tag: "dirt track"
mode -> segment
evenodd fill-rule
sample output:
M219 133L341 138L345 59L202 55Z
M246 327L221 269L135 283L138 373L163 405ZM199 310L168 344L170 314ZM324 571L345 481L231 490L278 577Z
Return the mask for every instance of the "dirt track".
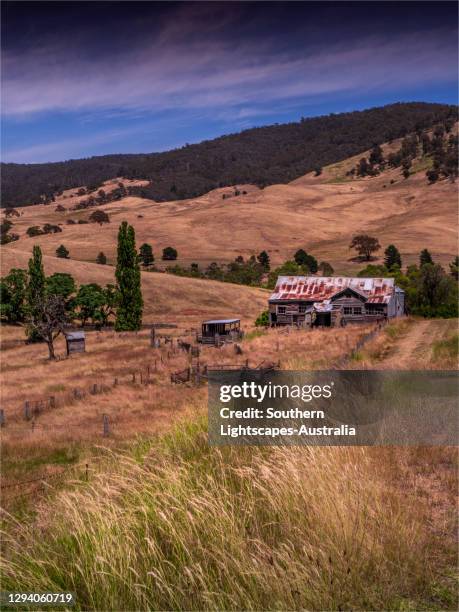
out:
M418 320L414 321L405 334L398 339L394 348L382 362L385 368L394 369L416 369L425 368L431 359L433 343L451 335L457 327L457 323L455 319L447 320L435 319L437 320Z

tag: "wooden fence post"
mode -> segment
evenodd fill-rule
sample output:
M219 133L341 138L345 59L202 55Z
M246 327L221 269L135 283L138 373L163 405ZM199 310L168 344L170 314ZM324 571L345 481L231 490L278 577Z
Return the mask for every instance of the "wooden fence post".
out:
M151 328L150 335L150 346L153 348L155 348L156 344L155 339L155 329L153 328Z
M50 398L49 396L49 408L50 408L54 409L56 406L55 396L51 396Z
M118 379L116 378L115 377L113 386L116 387L118 384Z
M88 474L89 466L87 462L85 465L85 477L87 483L88 480Z
M0 409L0 427L4 427L5 425L5 421L4 410L2 409Z
M24 404L24 416L25 420L30 420L31 416L30 410L30 406L29 401L26 400Z
M109 435L109 420L107 415L105 413L103 416L103 435L104 437L108 437Z
M97 394L98 390L98 387L96 383L93 384L92 392L94 395Z

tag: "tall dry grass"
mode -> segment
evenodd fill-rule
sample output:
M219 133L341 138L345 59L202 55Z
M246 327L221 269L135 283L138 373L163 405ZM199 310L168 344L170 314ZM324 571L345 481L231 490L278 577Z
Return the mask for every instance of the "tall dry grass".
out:
M3 572L3 590L74 591L77 595L77 610L270 610L275 609L344 610L435 609L456 608L451 592L438 590L435 583L444 572L443 552L438 539L427 527L415 489L399 490L379 475L381 461L393 476L390 463L398 459L390 454L374 455L376 449L342 448L212 448L208 446L205 419L195 419L154 443L138 444L129 455L110 455L109 466L88 483L55 495L52 516L45 504L31 524L16 524L12 518L5 520Z

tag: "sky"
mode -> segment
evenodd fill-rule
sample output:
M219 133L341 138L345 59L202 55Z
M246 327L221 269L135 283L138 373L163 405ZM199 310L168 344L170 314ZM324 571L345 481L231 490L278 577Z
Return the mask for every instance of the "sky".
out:
M260 125L296 121L304 117L358 110L400 101L420 101L457 103L458 87L457 36L457 2L109 2L2 2L1 149L3 162L28 163L58 161L111 153L130 153L162 151Z

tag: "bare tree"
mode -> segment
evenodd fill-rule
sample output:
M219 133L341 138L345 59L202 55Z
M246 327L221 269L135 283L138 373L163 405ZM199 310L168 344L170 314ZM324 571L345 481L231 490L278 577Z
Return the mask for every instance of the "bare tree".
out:
M44 340L47 344L49 352L49 360L55 360L54 342L59 335L64 332L65 325L67 321L67 316L65 308L65 301L62 295L45 295L35 306L33 313L31 313L27 321L28 326L36 335Z

